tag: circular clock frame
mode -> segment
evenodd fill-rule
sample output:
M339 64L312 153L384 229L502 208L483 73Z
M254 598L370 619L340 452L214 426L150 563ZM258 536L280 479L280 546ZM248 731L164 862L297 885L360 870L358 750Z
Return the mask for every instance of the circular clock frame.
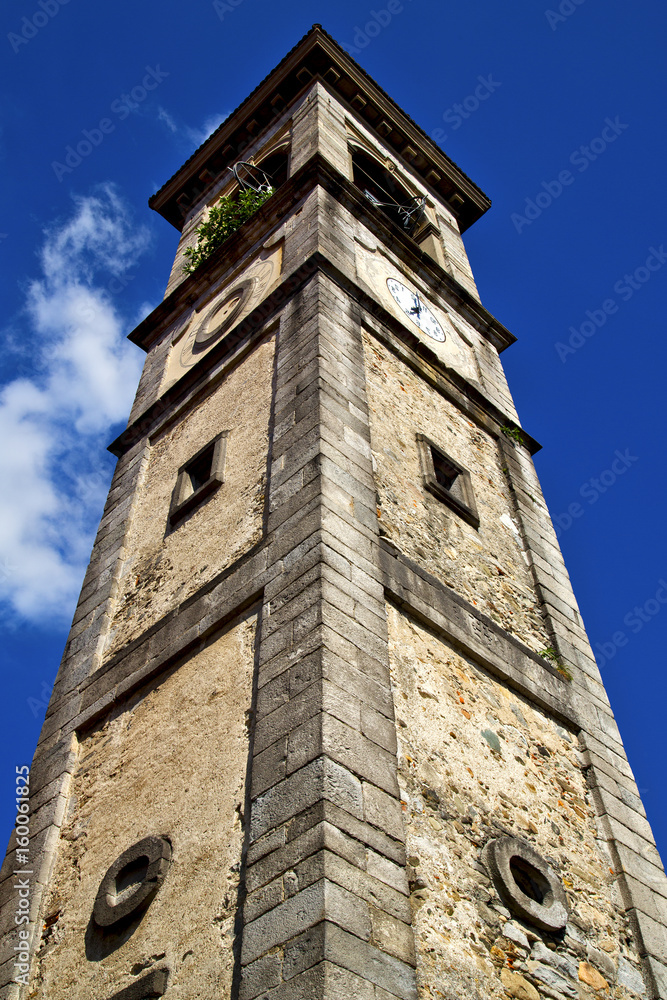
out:
M243 310L254 289L255 283L254 278L248 278L236 285L218 302L208 311L200 323L192 343L192 351L206 350L232 327ZM215 317L236 297L238 300L232 310L219 324L215 325Z

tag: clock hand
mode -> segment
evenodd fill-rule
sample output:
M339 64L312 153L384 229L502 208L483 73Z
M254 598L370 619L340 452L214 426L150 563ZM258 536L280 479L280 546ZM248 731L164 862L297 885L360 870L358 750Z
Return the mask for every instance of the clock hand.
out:
M410 311L411 315L415 314L419 317L422 307L418 294L414 294L414 298L416 302L416 306L413 305Z

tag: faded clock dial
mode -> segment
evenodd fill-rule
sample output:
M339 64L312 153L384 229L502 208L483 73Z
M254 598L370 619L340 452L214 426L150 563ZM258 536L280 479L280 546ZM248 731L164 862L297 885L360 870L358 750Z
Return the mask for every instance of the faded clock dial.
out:
M396 279L388 278L386 283L389 291L398 305L410 320L426 335L439 342L445 342L445 332L433 313L421 298L418 293L413 291Z

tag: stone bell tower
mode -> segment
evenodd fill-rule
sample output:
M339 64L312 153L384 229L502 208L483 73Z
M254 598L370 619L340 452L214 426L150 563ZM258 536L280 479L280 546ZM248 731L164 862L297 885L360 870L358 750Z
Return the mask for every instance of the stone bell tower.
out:
M19 821L3 869L0 997L42 1000L237 1000L336 1000L667 997L667 883L577 607L530 456L540 447L520 425L498 356L515 339L481 304L460 235L490 207L487 197L320 27L316 25L156 195L150 205L182 233L165 299L130 336L147 354L129 425L112 446L118 464L30 775L18 778ZM211 205L269 181L274 192L247 221L190 275L183 268Z

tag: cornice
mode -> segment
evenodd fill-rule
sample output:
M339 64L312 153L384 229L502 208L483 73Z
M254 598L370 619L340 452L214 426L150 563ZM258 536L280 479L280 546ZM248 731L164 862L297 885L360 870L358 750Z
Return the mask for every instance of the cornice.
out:
M209 191L225 169L241 157L243 151L261 135L316 79L324 82L358 120L368 128L418 175L439 198L446 202L457 217L462 232L490 208L491 201L481 190L341 47L321 26L315 25L173 176L149 199L149 205L180 230L188 213L196 202Z
M134 420L109 447L109 451L119 457L147 435L152 437L177 418L179 413L209 391L253 349L254 344L272 329L271 321L287 300L318 272L324 273L358 301L362 308L364 325L393 351L420 376L488 433L500 435L504 428L510 427L519 433L522 444L534 455L542 446L490 400L479 388L442 362L434 352L321 252L315 252L290 274L247 316L185 374Z
M256 244L267 237L299 202L317 185L322 186L357 218L409 268L416 271L431 285L434 292L453 304L465 319L501 353L517 339L466 289L405 233L403 229L375 209L351 181L335 169L318 151L291 177L276 192L253 217L249 220L218 249L207 262L186 278L128 336L131 341L148 351L170 324L206 290L232 268L231 261L237 266Z

